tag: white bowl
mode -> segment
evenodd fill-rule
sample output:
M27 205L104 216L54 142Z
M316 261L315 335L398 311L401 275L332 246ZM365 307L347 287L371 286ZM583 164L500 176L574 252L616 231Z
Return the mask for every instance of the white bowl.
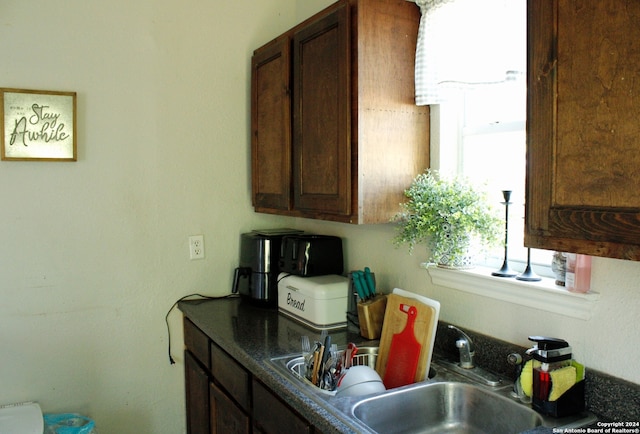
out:
M367 366L354 366L349 368L339 381L336 391L336 396L355 396L382 392L386 389L378 373L373 369Z

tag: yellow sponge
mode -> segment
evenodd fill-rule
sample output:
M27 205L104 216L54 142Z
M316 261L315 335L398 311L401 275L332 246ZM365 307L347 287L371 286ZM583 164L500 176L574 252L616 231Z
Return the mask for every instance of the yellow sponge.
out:
M573 366L568 366L563 368L556 370L550 372L551 382L551 388L549 396L549 401L555 401L574 385L575 385L576 381L577 369Z
M529 360L524 365L519 379L521 387L523 392L526 396L531 397L532 395L533 371L533 360Z

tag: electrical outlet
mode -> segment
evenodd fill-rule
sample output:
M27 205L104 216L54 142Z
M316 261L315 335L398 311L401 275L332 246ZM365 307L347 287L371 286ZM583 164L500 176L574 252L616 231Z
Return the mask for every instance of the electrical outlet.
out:
M202 235L195 235L189 237L189 246L190 258L191 260L198 259L204 259L205 255L204 239Z

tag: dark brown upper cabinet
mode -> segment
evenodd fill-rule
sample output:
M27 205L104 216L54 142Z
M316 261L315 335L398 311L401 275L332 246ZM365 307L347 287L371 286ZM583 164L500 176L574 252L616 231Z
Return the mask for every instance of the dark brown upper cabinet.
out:
M288 35L284 35L267 46L255 52L252 58L252 100L251 110L252 136L252 178L253 204L256 208L263 207L269 209L287 211L291 209L291 143L290 52L290 40Z
M619 0L612 2L557 0L528 0L528 31L527 196L525 245L532 247L627 259L640 260L640 82L638 73L640 65L640 3L636 0Z
M387 223L399 209L399 203L404 201L403 193L414 177L429 166L429 108L414 105L414 72L415 50L420 13L416 4L404 0L341 0L255 51L252 60L252 197L255 211L360 224Z

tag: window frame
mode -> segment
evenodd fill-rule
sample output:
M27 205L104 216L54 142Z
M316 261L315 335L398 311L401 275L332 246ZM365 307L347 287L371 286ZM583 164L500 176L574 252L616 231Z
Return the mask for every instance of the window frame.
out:
M463 175L463 159L460 157L464 151L463 137L470 134L492 134L501 132L522 132L525 135L526 120L472 125L470 127L465 125L463 100L461 97L458 101L448 103L448 108L444 104L431 105L431 146L430 145L431 161L430 162L432 168L443 172L455 173ZM536 273L542 277L554 278L554 275L551 269L551 259L553 252L548 251L548 260L545 263L535 259L535 256L547 255L544 250L538 249L542 253L535 255L530 262ZM502 251L502 247L496 249L496 254L493 256L481 258L476 265L499 269L505 257L501 254L497 256L497 250ZM512 269L519 273L523 272L527 265L526 254L515 257L509 255L508 261ZM512 248L526 249L523 243L515 248L513 236L510 236L510 244ZM441 146L444 143L451 144L446 153ZM512 228L514 218L510 218L510 228ZM524 222L522 222L522 231L517 232L524 234ZM524 188L524 174L522 180Z

